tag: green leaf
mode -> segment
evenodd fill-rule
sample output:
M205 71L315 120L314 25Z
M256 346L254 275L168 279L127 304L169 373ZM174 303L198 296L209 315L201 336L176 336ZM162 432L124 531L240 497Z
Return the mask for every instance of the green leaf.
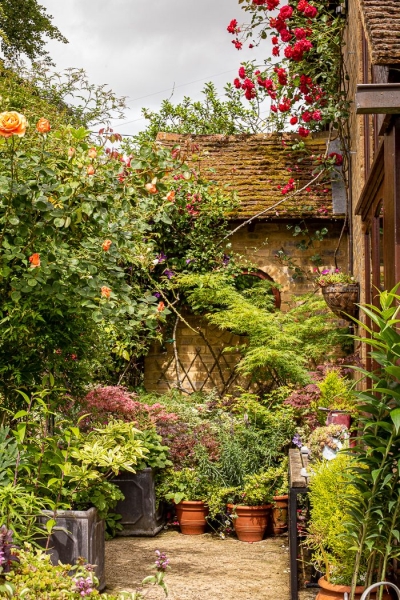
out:
M55 227L60 228L64 226L65 222L65 220L61 218L56 218L55 220L54 218L54 223Z
M395 426L396 433L400 432L399 431L400 425L400 408L395 408L390 411L390 416Z
M56 520L52 518L46 522L46 529L49 535L50 534L51 534L53 529L56 524Z
M27 284L31 287L35 287L37 284L38 283L36 279L30 278L29 280L28 278Z
M14 414L13 419L18 419L22 417L27 416L29 414L28 412L24 410L21 410Z

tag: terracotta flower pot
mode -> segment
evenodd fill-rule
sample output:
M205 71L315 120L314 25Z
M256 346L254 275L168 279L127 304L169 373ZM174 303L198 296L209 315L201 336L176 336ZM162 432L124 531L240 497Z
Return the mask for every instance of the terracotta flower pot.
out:
M183 501L176 505L176 509L178 520L180 525L181 533L187 535L197 535L204 534L207 523L206 520L209 510L202 501Z
M257 542L263 539L268 523L268 515L272 505L271 504L258 506L242 506L244 505L235 506L231 504L228 504L228 509L232 512L234 511L237 516L233 519L235 531L237 536L240 541L251 542Z
M317 595L316 600L343 600L344 594L347 592L350 598L351 586L337 585L326 582L325 577L319 579L318 583L321 589ZM355 600L360 600L362 594L366 588L363 586L357 586L355 592ZM384 592L383 596L383 600L390 600L391 596L387 593ZM377 596L373 591L370 597L371 600L375 600Z
M273 497L274 503L272 506L272 523L274 535L279 535L286 532L288 528L288 495L282 495Z
M333 284L322 287L323 296L329 308L340 317L351 322L353 320L349 317L356 317L358 314L358 307L356 304L359 300L359 283L353 283L351 284Z

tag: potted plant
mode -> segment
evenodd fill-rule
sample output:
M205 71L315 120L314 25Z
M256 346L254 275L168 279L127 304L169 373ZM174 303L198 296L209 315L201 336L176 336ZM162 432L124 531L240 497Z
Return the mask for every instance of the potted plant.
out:
M342 272L338 269L331 271L325 268L317 277L315 281L322 289L322 293L326 303L333 312L340 317L346 320L352 321L352 317L358 316L358 308L357 303L359 299L359 283L354 281L354 278Z
M276 483L274 487L273 494L272 517L272 528L274 535L280 535L286 532L288 528L288 462L286 458L277 469L276 472Z
M231 501L228 505L234 524L234 528L239 541L252 542L262 541L267 529L270 512L272 506L271 502L273 498L273 487L275 480L275 469L270 469L264 472L245 476L243 488L236 488Z
M311 453L311 457L313 461L324 458L330 460L336 457L338 451L342 449L344 445L348 442L349 436L349 430L343 425L331 424L326 426L318 427L311 433L308 442L308 446Z
M340 453L334 461L323 461L315 464L313 477L311 478L309 495L311 507L307 537L305 543L312 551L312 561L317 570L326 574L318 581L321 589L316 600L343 600L345 592L350 596L356 553L353 540L349 534L346 523L349 509L360 496L360 492L352 484L351 467L353 459L350 455ZM367 553L364 553L355 591L354 599L359 600L365 588L367 573ZM385 599L391 597L383 595Z
M320 391L319 397L313 402L312 406L316 411L321 411L319 418L319 422L323 425L337 424L346 426L350 430L351 418L357 415L357 409L355 400L350 387L350 382L340 375L338 368L330 368L322 381L315 383Z
M185 468L180 471L171 470L165 473L162 482L158 487L157 492L159 497L174 503L182 535L199 535L204 533L207 523L206 518L209 512L206 502L208 494L208 489L209 485L207 480L196 468Z

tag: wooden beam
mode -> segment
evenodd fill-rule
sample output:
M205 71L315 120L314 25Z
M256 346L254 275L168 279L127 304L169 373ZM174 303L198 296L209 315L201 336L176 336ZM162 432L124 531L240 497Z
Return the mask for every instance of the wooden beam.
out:
M400 83L395 84L361 84L357 85L356 100L356 114L400 114Z

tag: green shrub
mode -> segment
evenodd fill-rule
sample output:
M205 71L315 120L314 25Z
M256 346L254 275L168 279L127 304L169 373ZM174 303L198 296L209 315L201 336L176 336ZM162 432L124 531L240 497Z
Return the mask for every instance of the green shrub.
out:
M313 468L314 473L310 481L310 489L309 496L311 505L310 520L306 544L312 549L314 563L320 571L324 572L327 580L336 584L350 585L352 578L356 553L352 539L348 534L346 524L348 517L348 511L352 503L359 493L351 483L351 474L349 469L353 463L350 456L340 452L334 460L317 463ZM359 576L361 580L365 576L365 572Z

